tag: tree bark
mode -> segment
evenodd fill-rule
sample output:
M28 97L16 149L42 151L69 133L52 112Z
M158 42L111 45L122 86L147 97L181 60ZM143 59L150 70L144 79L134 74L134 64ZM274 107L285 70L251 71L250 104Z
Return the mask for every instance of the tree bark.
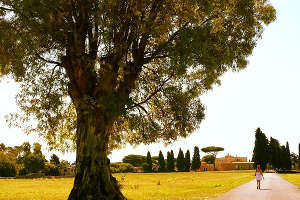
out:
M82 110L77 113L77 145L76 168L74 184L73 188L69 196L68 200L127 200L120 191L117 181L112 175L110 169L110 162L107 156L107 147L109 136L109 131L112 125L112 120L108 120L101 112L97 112L94 110Z

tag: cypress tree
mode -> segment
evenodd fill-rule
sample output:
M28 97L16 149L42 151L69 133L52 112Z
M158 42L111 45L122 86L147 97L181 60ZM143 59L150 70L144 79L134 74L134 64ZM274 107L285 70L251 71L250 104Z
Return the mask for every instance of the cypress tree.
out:
M254 162L254 166L255 168L258 164L260 165L262 170L264 171L269 160L269 144L268 140L266 136L261 130L260 128L257 128L255 132L255 143L254 147L252 161Z
M171 170L171 155L169 151L167 153L167 171L170 172Z
M280 146L279 161L279 166L280 166L279 168L283 170L286 170L287 169L286 164L286 149L284 145L282 145Z
M185 164L183 151L182 151L180 147L179 152L177 158L176 164L177 168L178 171L183 172L185 169Z
M196 170L200 169L201 163L200 158L199 149L196 145L194 148L194 152L192 160L192 167L191 165L192 170Z
M171 150L170 154L171 158L170 169L171 172L175 171L175 159L173 150Z
M152 161L150 152L148 150L147 154L146 163L146 168L145 172L152 172Z
M278 140L275 139L271 137L270 139L269 148L270 152L269 159L269 163L272 165L273 169L277 169L281 168L280 163L280 152L281 150L280 145L278 141Z
M172 150L170 151L172 152L168 152L167 155L167 169L169 172L173 172L175 167L175 165L174 154Z
M185 166L184 167L186 172L189 172L190 170L191 163L190 162L190 153L188 149L185 155L185 159L184 157L185 165L184 163Z
M290 143L286 142L286 168L287 170L291 170L291 157L290 153L289 144Z
M165 172L166 170L165 166L165 162L164 157L161 151L159 153L158 164L159 162L159 167L158 171L161 172Z

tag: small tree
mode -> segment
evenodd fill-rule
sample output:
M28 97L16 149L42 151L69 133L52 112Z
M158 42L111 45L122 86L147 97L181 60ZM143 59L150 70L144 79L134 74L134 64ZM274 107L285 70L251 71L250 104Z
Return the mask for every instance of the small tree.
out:
M55 166L59 166L60 162L59 158L56 154L52 154L51 158L50 159L50 163L54 164Z
M192 167L191 165L192 170L196 170L200 169L201 163L199 151L199 149L196 145L194 148L194 152L192 160Z
M159 155L158 161L159 165L158 172L165 172L166 170L165 166L165 162L164 157L161 151L160 150Z
M297 154L293 153L291 153L291 163L293 167L291 168L293 168L297 167L299 158Z
M39 171L44 169L45 165L45 157L43 155L39 155L32 153L30 154L24 158L24 166L28 171L29 172L35 173Z
M180 147L179 152L177 158L176 164L177 168L177 170L181 172L185 170L185 163L183 151L182 151Z
M152 161L150 152L148 150L147 154L146 163L144 166L144 172L152 172Z
M184 162L185 160L185 171L188 172L190 171L191 164L190 157L190 153L188 149L185 155Z
M123 163L128 163L134 166L134 167L138 167L142 166L142 164L146 162L146 157L142 155L137 155L131 154L126 156L122 159Z

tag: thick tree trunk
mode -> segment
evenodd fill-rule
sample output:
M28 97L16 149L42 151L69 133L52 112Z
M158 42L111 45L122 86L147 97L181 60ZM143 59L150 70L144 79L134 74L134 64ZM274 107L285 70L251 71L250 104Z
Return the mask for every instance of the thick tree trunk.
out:
M111 174L109 163L109 159L107 157L107 147L109 135L109 131L112 123L108 123L107 119L94 111L89 110L84 112L77 113L78 124L77 133L77 146L76 169L74 184L73 188L69 196L68 200L124 200L126 199L122 194L115 178Z

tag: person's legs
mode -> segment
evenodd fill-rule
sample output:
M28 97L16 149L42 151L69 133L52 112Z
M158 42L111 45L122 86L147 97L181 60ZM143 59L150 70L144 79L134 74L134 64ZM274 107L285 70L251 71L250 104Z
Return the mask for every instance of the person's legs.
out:
M258 189L260 189L260 180L256 181L258 182Z
M257 182L257 188L258 190L259 181L258 179Z

